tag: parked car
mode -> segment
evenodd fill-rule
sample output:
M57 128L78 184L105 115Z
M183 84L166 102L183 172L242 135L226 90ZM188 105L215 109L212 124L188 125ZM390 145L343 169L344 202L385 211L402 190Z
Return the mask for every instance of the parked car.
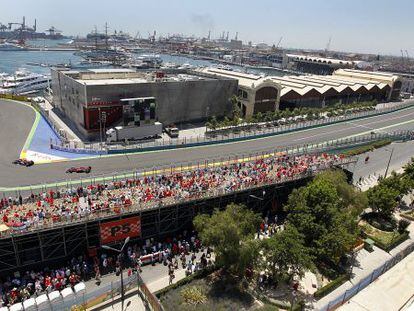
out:
M72 167L66 170L66 173L90 173L91 171L91 166L86 166L88 167Z
M33 165L34 165L34 161L25 159L18 159L14 161L13 160L13 164L18 165L29 167Z

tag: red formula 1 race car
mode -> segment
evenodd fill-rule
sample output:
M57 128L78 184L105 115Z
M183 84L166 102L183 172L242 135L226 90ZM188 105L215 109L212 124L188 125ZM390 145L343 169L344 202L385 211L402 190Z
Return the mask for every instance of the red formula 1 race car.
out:
M66 170L66 173L90 173L91 171L91 166L86 166L88 167L72 167Z
M18 165L29 167L33 165L34 165L34 161L25 159L18 159L14 161L13 160L13 164Z

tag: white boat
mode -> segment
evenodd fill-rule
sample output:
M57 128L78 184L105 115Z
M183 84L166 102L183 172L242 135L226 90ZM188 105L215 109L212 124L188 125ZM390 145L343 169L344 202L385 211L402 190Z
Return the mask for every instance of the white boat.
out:
M40 92L44 90L49 87L50 83L50 77L45 75L37 74L33 73L29 73L25 71L15 71L17 72L13 75L3 77L0 81L0 94L7 94L24 95L36 93Z
M143 54L135 58L139 61L143 61L142 62L156 65L160 65L162 62L162 60L160 56L156 54Z
M182 65L177 68L179 69L190 69L194 68L194 66L188 63L186 63L182 64Z
M0 44L0 51L22 51L26 50L26 48L20 45L12 43L6 42Z

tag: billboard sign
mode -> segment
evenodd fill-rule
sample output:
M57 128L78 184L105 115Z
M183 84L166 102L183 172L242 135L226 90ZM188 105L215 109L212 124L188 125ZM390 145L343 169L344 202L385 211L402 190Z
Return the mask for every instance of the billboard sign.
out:
M149 125L153 125L156 120L156 103L154 97L145 97L141 98L121 99L123 105L123 125L125 126L132 125L136 126Z
M102 223L100 225L100 230L101 244L106 244L118 241L122 241L128 237L136 237L140 236L141 232L141 224L140 217L132 217L119 220Z

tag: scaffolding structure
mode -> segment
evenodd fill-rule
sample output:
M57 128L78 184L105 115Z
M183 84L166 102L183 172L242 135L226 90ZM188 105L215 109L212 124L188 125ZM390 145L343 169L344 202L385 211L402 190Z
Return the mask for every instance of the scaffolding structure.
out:
M210 199L202 199L195 201L168 206L149 209L126 215L119 215L109 218L63 226L59 228L40 230L36 232L0 239L0 274L12 272L20 269L56 263L60 261L69 259L86 253L88 249L99 249L101 245L100 238L100 224L104 222L137 216L141 218L141 237L132 240L138 242L151 238L161 238L191 228L193 218L200 213L210 213L216 208L223 208L230 203L242 203L260 213L275 206L280 206L280 202L285 200L292 189L305 185L312 176L303 179L291 181L283 184L271 185L228 194Z

